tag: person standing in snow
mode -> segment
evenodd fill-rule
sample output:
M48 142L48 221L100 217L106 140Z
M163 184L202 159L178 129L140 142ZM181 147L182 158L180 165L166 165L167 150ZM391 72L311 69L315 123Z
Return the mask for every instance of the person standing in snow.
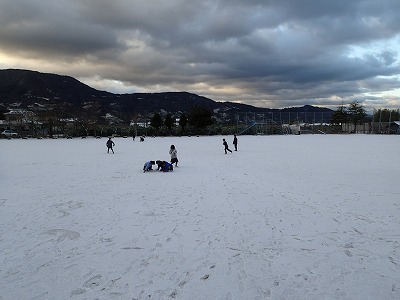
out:
M237 151L237 144L238 142L237 137L238 136L234 135L233 144L235 148L235 151Z
M177 167L178 161L177 155L177 151L174 145L171 145L169 152L169 153L171 156L171 164L174 164L175 162L175 167Z
M232 152L229 148L227 143L225 139L223 139L223 143L225 152L226 155L228 150L231 154Z
M115 145L116 144L112 141L111 136L106 143L107 149L107 153L109 153L110 149L114 155L113 145L114 147Z

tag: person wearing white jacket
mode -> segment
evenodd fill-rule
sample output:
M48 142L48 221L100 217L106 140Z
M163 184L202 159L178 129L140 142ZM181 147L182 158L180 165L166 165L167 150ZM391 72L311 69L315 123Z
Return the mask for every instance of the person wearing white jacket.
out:
M178 163L177 152L176 147L173 145L171 145L169 152L169 153L171 156L171 164L174 164L175 162L175 166L176 168Z

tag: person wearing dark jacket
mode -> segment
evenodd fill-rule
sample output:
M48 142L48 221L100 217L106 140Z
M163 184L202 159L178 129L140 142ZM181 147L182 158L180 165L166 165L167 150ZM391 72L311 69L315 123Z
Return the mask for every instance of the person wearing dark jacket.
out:
M237 151L237 146L238 140L236 135L234 135L233 144L235 148L235 151Z
M173 165L168 162L164 161L161 161L157 160L156 163L158 166L157 170L159 170L163 172L166 172L173 171Z
M116 144L112 141L111 136L106 143L107 149L107 153L109 153L110 149L114 155L113 145L114 147L115 145Z
M163 168L163 172L166 172L173 171L173 165L171 163L167 162L165 162L165 164Z
M223 143L225 152L226 155L228 150L231 154L232 152L229 148L227 143L225 139L223 139Z

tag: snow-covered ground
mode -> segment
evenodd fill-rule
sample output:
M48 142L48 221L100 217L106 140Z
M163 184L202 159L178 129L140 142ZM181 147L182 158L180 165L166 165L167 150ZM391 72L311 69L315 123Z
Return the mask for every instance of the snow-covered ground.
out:
M400 136L346 135L302 135L298 136L239 136L239 151L224 155L221 136L201 137L148 138L143 143L116 137L115 154L106 154L106 139L0 140L0 300L27 299L241 299L400 299ZM179 167L170 173L152 172L143 174L142 167L146 160L169 160L169 147L173 143L178 151ZM232 136L225 136L232 149Z

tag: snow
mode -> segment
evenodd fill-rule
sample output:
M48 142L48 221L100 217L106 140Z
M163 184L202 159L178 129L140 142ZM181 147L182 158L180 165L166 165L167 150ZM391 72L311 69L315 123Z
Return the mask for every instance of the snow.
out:
M1 173L0 180L0 299L297 299L400 299L400 170L399 136L364 135L303 135L299 136L238 136L238 152L224 154L221 138L226 138L232 150L233 136L148 138L144 142L115 137L115 154L107 154L105 143L107 139L0 140ZM173 143L178 151L179 167L168 173L156 172L142 173L143 164L149 160L169 160L169 147Z

